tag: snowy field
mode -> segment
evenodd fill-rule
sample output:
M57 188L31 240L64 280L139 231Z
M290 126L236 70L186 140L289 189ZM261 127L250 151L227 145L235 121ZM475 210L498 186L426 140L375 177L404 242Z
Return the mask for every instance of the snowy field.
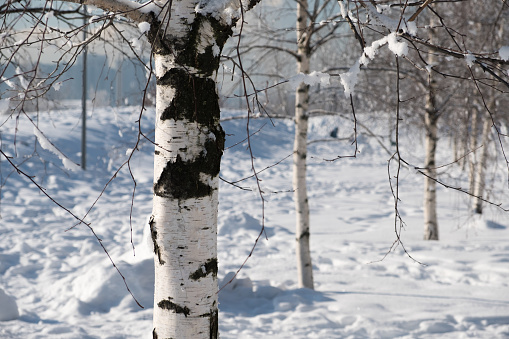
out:
M402 240L413 260L398 246L382 260L395 240L394 202L388 181L387 156L374 139L359 135L359 157L331 162L322 160L354 153L349 141L310 144L309 154L309 196L311 207L311 241L316 290L297 289L294 253L294 217L291 187L291 156L293 133L293 122L257 120L251 122L251 133L263 128L251 138L257 171L266 168L259 176L267 200L264 211L258 193L240 189L221 182L218 247L220 281L227 281L247 258L259 233L262 212L265 216L266 231L236 280L220 291L220 336L226 338L509 338L509 215L494 207L487 207L483 220L474 219L467 209L469 198L454 191L439 187L438 211L441 241L427 242L422 240L422 178L412 170L402 168L400 175L400 211L406 224L402 232ZM147 237L147 221L151 211L152 162L153 146L147 141L142 142L131 163L131 169L137 185L130 223L131 200L134 184L128 168L124 167L102 195L100 191L127 157L126 152L134 147L139 107L117 109L96 109L88 121L88 171L68 172L58 157L43 149L35 139L32 126L23 115L18 121L3 116L0 129L1 147L28 174L33 175L51 197L80 217L84 216L96 199L101 197L86 218L125 278L135 297L145 308L139 308L128 293L122 280L89 228L83 225L72 228L76 221L37 190L28 179L14 172L5 159L1 157L0 254L0 320L0 338L150 338L152 326L153 261ZM69 109L39 115L39 128L58 149L78 164L80 131L79 110ZM237 145L224 151L221 175L225 180L236 181L252 174L251 163L247 149L245 119L224 122L228 146ZM351 135L352 125L345 120L319 118L311 121L310 139L326 138L333 128L339 126L339 136ZM417 165L422 165L421 137L413 135L402 149L405 159ZM506 194L490 197L508 206L507 183L502 161L499 174L490 182ZM438 164L451 162L449 142L443 139ZM444 179L455 186L462 169L455 165ZM142 121L143 131L150 137L153 118L149 111ZM236 184L248 189L256 187L252 178ZM387 123L370 123L373 128Z

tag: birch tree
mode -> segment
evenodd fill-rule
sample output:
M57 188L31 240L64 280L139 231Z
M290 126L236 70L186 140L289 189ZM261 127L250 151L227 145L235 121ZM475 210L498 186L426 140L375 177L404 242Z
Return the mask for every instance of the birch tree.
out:
M293 152L293 180L294 198L296 217L296 249L298 280L298 287L314 288L310 243L309 203L307 194L306 173L307 141L308 119L307 113L309 101L309 85L301 83L297 88L295 96L295 134ZM308 18L308 4L307 0L297 1L297 18L296 22L297 42L297 73L309 74L310 70L310 42L312 30L309 25Z
M339 1L343 17L352 19L351 29L359 41L366 40L366 47L356 63L341 77L346 92L355 95L355 88L359 74L365 69L369 69L371 60L376 59L380 49L386 45L393 55L393 70L397 75L393 80L395 96L395 118L396 150L390 161L396 161L395 173L388 171L395 203L395 225L396 239L394 244L401 244L401 231L405 222L399 212L400 192L398 188L401 166L411 166L423 175L425 183L424 197L425 239L438 239L436 189L438 185L456 189L486 203L486 198L481 191L458 188L443 181L437 170L446 171L446 166L437 164L434 155L437 148L438 127L437 123L439 116L441 121L448 115L447 122L453 122L459 106L462 113L470 109L458 104L464 86L471 86L483 109L483 115L488 117L490 127L502 152L505 165L509 170L509 163L504 150L506 135L499 126L501 117L495 116L488 103L494 92L501 96L509 90L507 75L504 71L509 57L502 52L504 48L501 41L496 42L495 31L488 29L484 38L478 39L471 27L472 22L501 21L507 14L507 3L499 0L489 4L482 1L441 1L428 0L415 2L381 1ZM408 161L398 136L403 126L403 119L417 114L415 102L423 102L421 108L426 133L425 140L426 156L423 165L415 165ZM408 67L413 67L416 74L427 74L427 86L417 85L411 81L418 77L409 76ZM457 129L449 128L464 134L467 126ZM473 150L465 150L463 156Z
M100 16L89 17L94 22L104 22L85 42L76 40L80 29L52 29L48 23L49 19L65 19L64 14L78 9L64 10L59 4L52 1L38 2L9 0L0 7L5 30L2 37L2 44L13 53L2 70L2 75L24 45L35 45L41 53L49 44L64 41L61 53L78 54L87 43L101 36L108 36L107 27L114 28L117 20L127 20L138 25L149 39L157 86L154 155L153 211L149 224L152 236L155 264L155 282L153 338L218 338L217 232L218 178L225 135L219 123L220 112L216 87L216 76L222 49L236 23L257 1L210 1L188 0L172 1L158 0L141 3L127 0L68 0L67 2L96 7L104 11ZM24 101L37 92L46 90L59 79L60 73L41 78L35 70L14 76L28 79L18 108L22 110ZM22 42L8 42L9 34L15 34L17 20L24 15L35 18L33 29L25 30ZM5 25L9 18L13 24Z
M437 202L436 181L434 180L437 176L436 165L436 156L438 140L438 121L440 114L436 98L437 84L435 79L436 75L429 71L426 101L424 122L425 138L425 160L424 165L426 175L424 179L424 206L423 210L424 214L424 240L439 240L439 235L437 212ZM436 61L434 54L430 53L427 61L428 65L434 65ZM436 42L436 37L431 29L429 42ZM432 17L430 21L430 27L434 27L436 23L436 19Z
M335 10L334 3L328 0L316 1L300 0L296 2L296 22L295 26L296 40L291 39L271 41L268 36L263 38L264 34L273 30L269 27L263 26L261 30L249 33L255 35L257 40L261 40L262 44L249 44L243 49L243 53L248 53L253 50L262 50L275 53L282 52L296 61L296 73L305 77L310 74L312 66L312 58L320 49L336 37L336 33L341 26L338 19L340 15ZM295 90L294 111L294 120L295 130L293 148L293 169L292 186L294 193L294 199L296 219L295 228L297 275L298 287L314 289L314 284L310 243L310 218L309 203L307 191L307 160L308 126L310 98L310 90L309 81L303 81L298 84ZM260 22L264 22L264 18L259 18Z

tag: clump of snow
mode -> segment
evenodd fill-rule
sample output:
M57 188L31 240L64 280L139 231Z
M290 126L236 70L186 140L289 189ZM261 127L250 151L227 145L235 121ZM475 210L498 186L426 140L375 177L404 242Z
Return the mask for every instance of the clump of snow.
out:
M44 14L44 18L43 20L47 22L49 20L54 17L54 12L52 11L50 11Z
M38 128L34 126L33 132L36 137L39 143L42 148L47 150L58 156L62 163L66 169L72 171L76 171L80 170L80 167L68 158L54 146Z
M150 29L150 24L147 22L140 22L138 25L138 27L141 33L143 34L149 31Z
M354 89L358 79L358 75L360 71L360 62L358 61L350 68L349 72L344 73L340 75L340 79L341 83L344 87L345 92L345 96L348 97L354 92Z
M408 47L406 42L402 42L398 40L397 34L393 32L389 35L387 40L389 49L396 55L400 57L405 56L408 52Z
M365 47L364 52L362 57L361 55L360 63L363 65L367 65L369 62L369 60L365 58L364 57L365 54L370 60L374 59L374 58L377 53L379 48L385 44L387 43L388 37L384 37L380 39L375 41L369 46Z
M356 63L351 67L349 71L340 75L341 82L345 89L345 96L348 97L353 94L355 86L357 82L361 66L367 66L371 60L375 57L380 47L386 44L388 44L389 49L397 56L405 56L408 52L408 47L406 43L398 40L397 34L393 32L387 36L385 36L380 39L375 41L369 46L365 47L364 52Z
M231 25L234 19L239 18L241 14L240 9L239 1L233 0L227 0L207 1L201 0L203 1L199 1L195 7L195 12L204 15L211 15L216 19L228 25ZM246 4L241 4L244 6Z
M308 74L300 73L288 79L288 82L293 89L295 89L302 83L304 83L311 86L320 84L326 86L330 84L330 74L314 71Z
M465 60L468 66L471 67L474 65L474 62L476 59L474 55L470 53L466 53L468 54L465 54Z
M502 46L499 50L499 54L502 59L506 61L509 61L509 46Z
M15 299L4 291L1 287L0 290L0 321L8 321L18 319L19 315L18 307Z
M383 5L377 4L376 7L377 12L381 14L386 11L389 12L391 9L390 5Z
M52 86L55 91L59 91L62 85L62 82L54 82Z

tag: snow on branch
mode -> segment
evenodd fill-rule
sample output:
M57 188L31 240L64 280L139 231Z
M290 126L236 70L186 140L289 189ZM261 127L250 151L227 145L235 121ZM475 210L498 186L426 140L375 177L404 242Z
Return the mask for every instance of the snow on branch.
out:
M399 57L407 55L408 51L408 47L406 42L400 40L397 34L393 32L386 36L380 39L375 41L369 46L365 48L362 55L356 63L351 67L349 71L340 75L341 82L345 89L345 95L348 99L353 92L358 80L358 76L361 66L367 66L371 60L373 60L377 53L380 47L386 44L388 45L389 50Z
M296 89L301 83L304 83L311 86L319 84L326 86L330 84L330 75L326 73L316 72L318 71L314 71L309 74L300 73L288 79L288 82L292 89Z
M50 142L42 132L35 126L33 130L36 137L41 147L55 154L62 162L64 166L67 170L76 171L82 169L76 164L68 158Z

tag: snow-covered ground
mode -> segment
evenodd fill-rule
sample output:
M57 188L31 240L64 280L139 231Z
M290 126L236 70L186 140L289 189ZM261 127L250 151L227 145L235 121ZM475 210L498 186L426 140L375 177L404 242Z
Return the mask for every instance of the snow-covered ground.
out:
M358 158L345 158L332 162L322 160L354 153L349 141L310 144L309 154L309 189L312 229L311 242L316 290L297 289L293 229L294 217L291 187L291 158L293 123L286 121L251 120L251 133L265 126L251 138L257 171L268 168L259 174L266 201L263 210L259 194L221 183L218 244L220 281L227 281L247 258L260 231L261 217L265 215L266 231L236 280L219 292L221 338L509 338L509 215L494 207L487 207L484 219L476 220L469 213L467 196L439 187L440 242L422 241L422 178L412 170L402 168L400 175L400 210L405 222L401 237L413 261L399 245L383 260L395 239L394 202L388 180L387 155L374 141L360 134ZM139 308L129 294L122 280L89 228L83 225L72 228L76 220L37 190L27 178L14 172L5 158L1 158L0 284L0 338L150 338L153 283L153 262L146 232L151 208L152 157L153 145L143 140L130 165L136 184L136 193L130 219L131 202L134 185L129 169L125 166L102 195L102 190L115 171L127 158L126 151L134 147L139 108L96 109L88 121L88 171L68 172L56 155L42 148L35 140L33 128L22 115L19 120L2 117L0 132L2 148L28 175L33 175L51 197L81 218L99 196L98 202L86 218L124 277L131 291L144 308ZM62 152L78 164L80 131L79 110L71 109L39 115L40 130ZM236 181L253 173L247 148L245 119L224 122L228 146L238 144L224 152L221 175L225 180ZM349 135L353 127L345 120L318 118L311 121L311 139L326 138L334 127L339 126L340 135ZM422 164L421 137L408 137L402 155L417 165ZM496 202L508 203L506 176L502 167L494 185L507 193L491 198ZM150 137L153 118L149 111L142 121L143 131ZM449 147L445 139L440 163L450 162ZM247 189L255 189L254 179L236 183ZM461 169L457 166L450 168L454 175L461 174ZM444 176L448 183L458 184L453 177ZM369 126L387 125L374 122Z

